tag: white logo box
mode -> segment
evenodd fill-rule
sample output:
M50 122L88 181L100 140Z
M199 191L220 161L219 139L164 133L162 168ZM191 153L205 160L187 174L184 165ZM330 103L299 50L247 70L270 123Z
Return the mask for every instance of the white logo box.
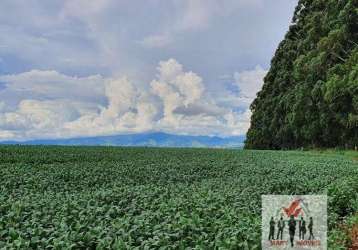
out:
M319 250L323 249L327 249L327 195L262 195L262 249L315 249Z

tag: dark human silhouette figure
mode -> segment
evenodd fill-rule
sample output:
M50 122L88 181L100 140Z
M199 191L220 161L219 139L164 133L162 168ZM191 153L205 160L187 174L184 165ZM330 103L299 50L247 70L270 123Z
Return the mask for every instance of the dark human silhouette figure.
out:
M277 223L278 230L277 235L277 240L280 239L282 240L283 234L283 230L285 226L285 223L282 217L281 217L279 221Z
M291 247L295 246L294 245L294 239L296 227L296 222L293 215L291 215L289 220L288 223L289 233L290 237Z
M271 217L270 224L269 236L269 240L274 240L275 223L274 219L272 218L274 217Z
M302 216L301 219L299 222L299 239L304 240L305 235L306 231L306 222L303 218Z
M310 217L310 221L308 227L310 236L309 234L309 240L310 240L314 239L313 230L313 219L314 218Z

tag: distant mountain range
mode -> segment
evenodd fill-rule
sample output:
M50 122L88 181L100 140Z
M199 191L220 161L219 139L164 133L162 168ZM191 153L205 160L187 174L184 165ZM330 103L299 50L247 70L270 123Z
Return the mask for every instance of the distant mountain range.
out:
M246 136L219 137L215 136L200 136L178 135L170 134L159 132L154 133L127 134L125 135L99 136L95 137L85 137L65 139L48 139L40 140L18 141L2 141L0 144L10 144L33 145L82 145L93 146L97 145L108 146L141 146L164 147L199 147L222 148L242 148Z

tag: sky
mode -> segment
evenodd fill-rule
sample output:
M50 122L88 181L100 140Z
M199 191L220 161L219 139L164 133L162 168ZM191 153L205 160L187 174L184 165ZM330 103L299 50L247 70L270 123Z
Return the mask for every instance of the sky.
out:
M270 66L270 60L289 27L297 0L76 0L0 0L0 141L109 135L158 131L176 134L229 136L244 135L249 127L251 113L249 107L263 83L263 78Z

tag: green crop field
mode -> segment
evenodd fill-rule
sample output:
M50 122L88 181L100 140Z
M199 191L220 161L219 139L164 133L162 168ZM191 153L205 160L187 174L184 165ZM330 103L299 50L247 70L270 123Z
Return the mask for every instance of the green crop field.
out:
M260 249L261 233L261 194L329 194L329 243L332 248L338 244L339 232L339 225L356 212L358 207L358 160L343 154L313 152L229 150L219 149L170 149L148 148L16 146L0 146L0 248L43 249L47 248L66 249L191 249Z

